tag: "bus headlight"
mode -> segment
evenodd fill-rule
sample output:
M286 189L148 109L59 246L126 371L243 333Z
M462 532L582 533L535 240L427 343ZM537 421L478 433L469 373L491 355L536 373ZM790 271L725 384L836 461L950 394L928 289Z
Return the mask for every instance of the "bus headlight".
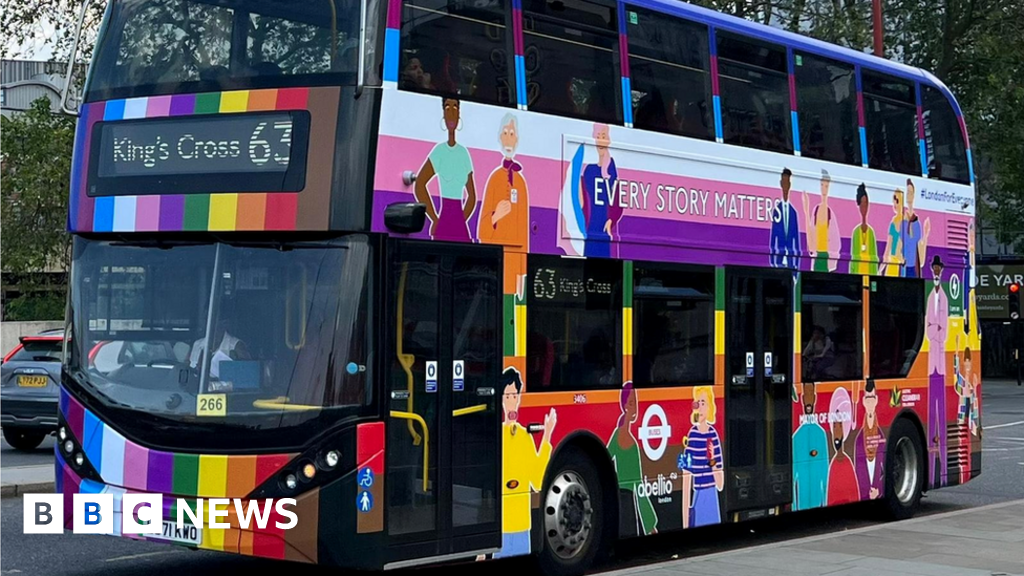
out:
M284 485L288 490L293 491L297 488L298 484L298 480L294 474L287 474L284 479Z
M83 453L80 452L75 455L74 460L75 460L75 464L80 467L84 464L84 457Z
M301 470L304 480L309 480L313 479L316 473L316 468L313 463L308 462L302 466Z
M70 455L73 452L74 448L74 442L69 439L64 442L63 447L65 452Z
M324 463L328 469L332 469L337 466L340 460L340 454L337 450L332 450L327 452L324 456Z

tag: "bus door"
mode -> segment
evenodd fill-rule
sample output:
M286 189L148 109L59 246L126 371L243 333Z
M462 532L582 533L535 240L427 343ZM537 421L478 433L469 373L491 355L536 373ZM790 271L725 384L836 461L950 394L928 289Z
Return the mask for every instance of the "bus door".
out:
M727 506L733 521L777 514L782 506L792 501L791 421L792 415L791 397L793 352L793 276L792 272L727 270L726 373Z
M399 567L492 551L500 547L500 391L496 388L501 371L502 251L497 247L444 245L437 243L393 241L387 272L389 299L388 325L389 341L385 359L388 375L385 404L389 409L386 462L387 471L386 524L390 544L388 567Z

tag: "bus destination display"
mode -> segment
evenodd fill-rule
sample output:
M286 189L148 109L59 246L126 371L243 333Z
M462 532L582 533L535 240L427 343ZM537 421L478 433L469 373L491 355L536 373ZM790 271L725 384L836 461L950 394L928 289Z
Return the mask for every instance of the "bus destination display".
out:
M94 128L90 167L89 195L227 192L273 192L301 190L304 183L305 161L308 146L309 114L304 111L295 111L185 117L97 123Z

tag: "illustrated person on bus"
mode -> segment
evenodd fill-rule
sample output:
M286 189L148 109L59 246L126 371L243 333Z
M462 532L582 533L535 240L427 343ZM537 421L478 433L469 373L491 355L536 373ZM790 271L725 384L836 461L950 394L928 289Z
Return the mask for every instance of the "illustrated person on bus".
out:
M501 550L493 555L497 557L530 554L531 506L531 492L540 492L543 487L544 475L552 453L551 439L558 418L553 407L545 416L539 448L535 445L533 437L526 428L519 423L519 412L523 383L519 371L512 366L504 370L500 383L503 393L502 404L504 415L502 430L502 450L503 540Z
M960 405L958 411L958 422L969 427L969 433L977 437L979 428L978 401L977 403L979 384L978 375L973 372L972 352L970 347L965 347L963 354L963 359L957 372L956 390L960 398Z
M415 182L415 196L417 201L425 204L427 216L431 222L430 232L432 239L471 242L468 222L476 207L477 197L474 181L472 160L467 149L456 141L456 132L461 129L460 100L445 97L442 101L443 107L442 128L447 131L448 139L434 146L419 172ZM436 177L440 191L440 206L436 208L426 185Z
M770 234L770 262L773 267L800 270L800 238L799 219L796 209L792 204L790 200L792 173L788 168L784 168L780 178L780 186L782 193L781 201L777 202L772 214L772 222Z
M794 473L793 485L794 489L794 510L805 510L825 506L828 489L829 474L828 441L825 431L818 422L816 411L816 403L817 399L815 385L811 382L804 382L803 387L802 400L805 414L801 416L801 423L794 435L793 442L794 463L793 467Z
M892 277L898 277L902 275L900 265L903 260L903 223L904 209L903 204L904 192L898 188L894 191L893 200L894 215L889 224L886 248L885 266L884 275Z
M617 170L609 149L611 143L609 125L595 122L592 134L598 154L597 164L588 164L583 170L581 178L581 202L583 209L586 233L584 256L611 257L611 242L616 227L623 212L617 201L616 192Z
M641 459L640 448L631 430L631 425L637 421L639 413L637 397L632 382L626 382L622 388L619 401L621 412L616 428L608 442L607 447L616 471L620 491L628 491L633 504L633 510L638 535L652 534L657 532L657 515L649 496L640 492L641 484L644 480Z
M977 282L975 252L974 224L973 219L968 226L968 251L965 256L966 262L966 269L964 273L965 285L966 285L962 291L964 322L964 329L967 334L971 334L972 328L971 322L976 317L975 310L971 310L974 304L974 295Z
M931 264L933 275L933 286L929 293L926 309L926 334L929 341L929 348L928 439L931 467L935 474L933 478L933 487L942 486L946 478L947 452L945 381L945 345L947 338L948 300L941 282L942 272L944 265L939 256L935 255Z
M878 271L878 257L877 244L874 230L868 223L868 216L870 204L865 183L861 183L858 187L856 195L856 201L861 217L861 223L855 227L851 236L851 249L850 274L859 274L876 275Z
M853 415L851 397L845 388L838 387L831 398L828 418L832 435L833 446L835 453L829 465L828 496L828 506L858 501L859 487L853 464L849 456L845 452L845 444L853 428Z
M978 436L979 423L978 410L978 381L977 376L972 369L972 356L970 347L965 347L962 362L959 358L959 351L954 354L954 367L956 374L955 389L959 397L959 403L957 415L957 421L961 431L961 437L966 444L965 456L961 458L960 469L960 484L966 483L969 479L972 468L972 441L971 436ZM959 350L959 341L956 348Z
M805 192L803 196L803 204L806 221L806 229L808 237L808 251L813 259L812 270L818 272L827 272L834 271L837 265L841 241L837 217L828 205L829 193L831 178L826 169L821 170L820 190L821 200L812 213L809 206L809 195Z
M502 162L490 175L485 186L483 205L478 224L478 238L485 243L528 247L529 209L529 198L526 181L522 172L523 166L514 159L519 140L518 122L515 115L508 113L502 118L499 130L498 139L503 157Z
M907 178L906 208L903 220L903 246L904 276L923 279L921 265L925 258L928 237L930 233L930 218L925 219L923 226L914 208L915 196L915 187L912 180Z
M877 417L878 393L873 379L868 379L862 399L862 404L864 408L864 421L862 429L858 433L855 444L855 470L859 488L859 500L871 500L880 498L884 494L885 478L885 459L886 441Z
M682 473L683 487L682 520L684 528L717 524L721 523L719 493L723 490L725 481L721 441L714 426L717 410L711 386L701 386L694 389L693 411L691 418L693 424L683 442L684 449L679 458L678 466Z

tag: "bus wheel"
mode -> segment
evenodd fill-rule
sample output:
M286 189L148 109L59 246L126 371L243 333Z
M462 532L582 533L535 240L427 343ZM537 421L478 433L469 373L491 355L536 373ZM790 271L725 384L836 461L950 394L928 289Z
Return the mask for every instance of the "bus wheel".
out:
M549 477L542 505L544 544L538 556L538 562L543 573L549 576L577 576L583 574L593 562L601 545L604 527L603 494L597 468L589 457L579 450L568 450L552 467L556 472Z
M924 470L924 455L920 433L910 421L901 418L894 423L890 431L890 437L887 443L886 466L886 496L884 509L887 515L894 519L905 519L914 515L919 507L925 475Z

